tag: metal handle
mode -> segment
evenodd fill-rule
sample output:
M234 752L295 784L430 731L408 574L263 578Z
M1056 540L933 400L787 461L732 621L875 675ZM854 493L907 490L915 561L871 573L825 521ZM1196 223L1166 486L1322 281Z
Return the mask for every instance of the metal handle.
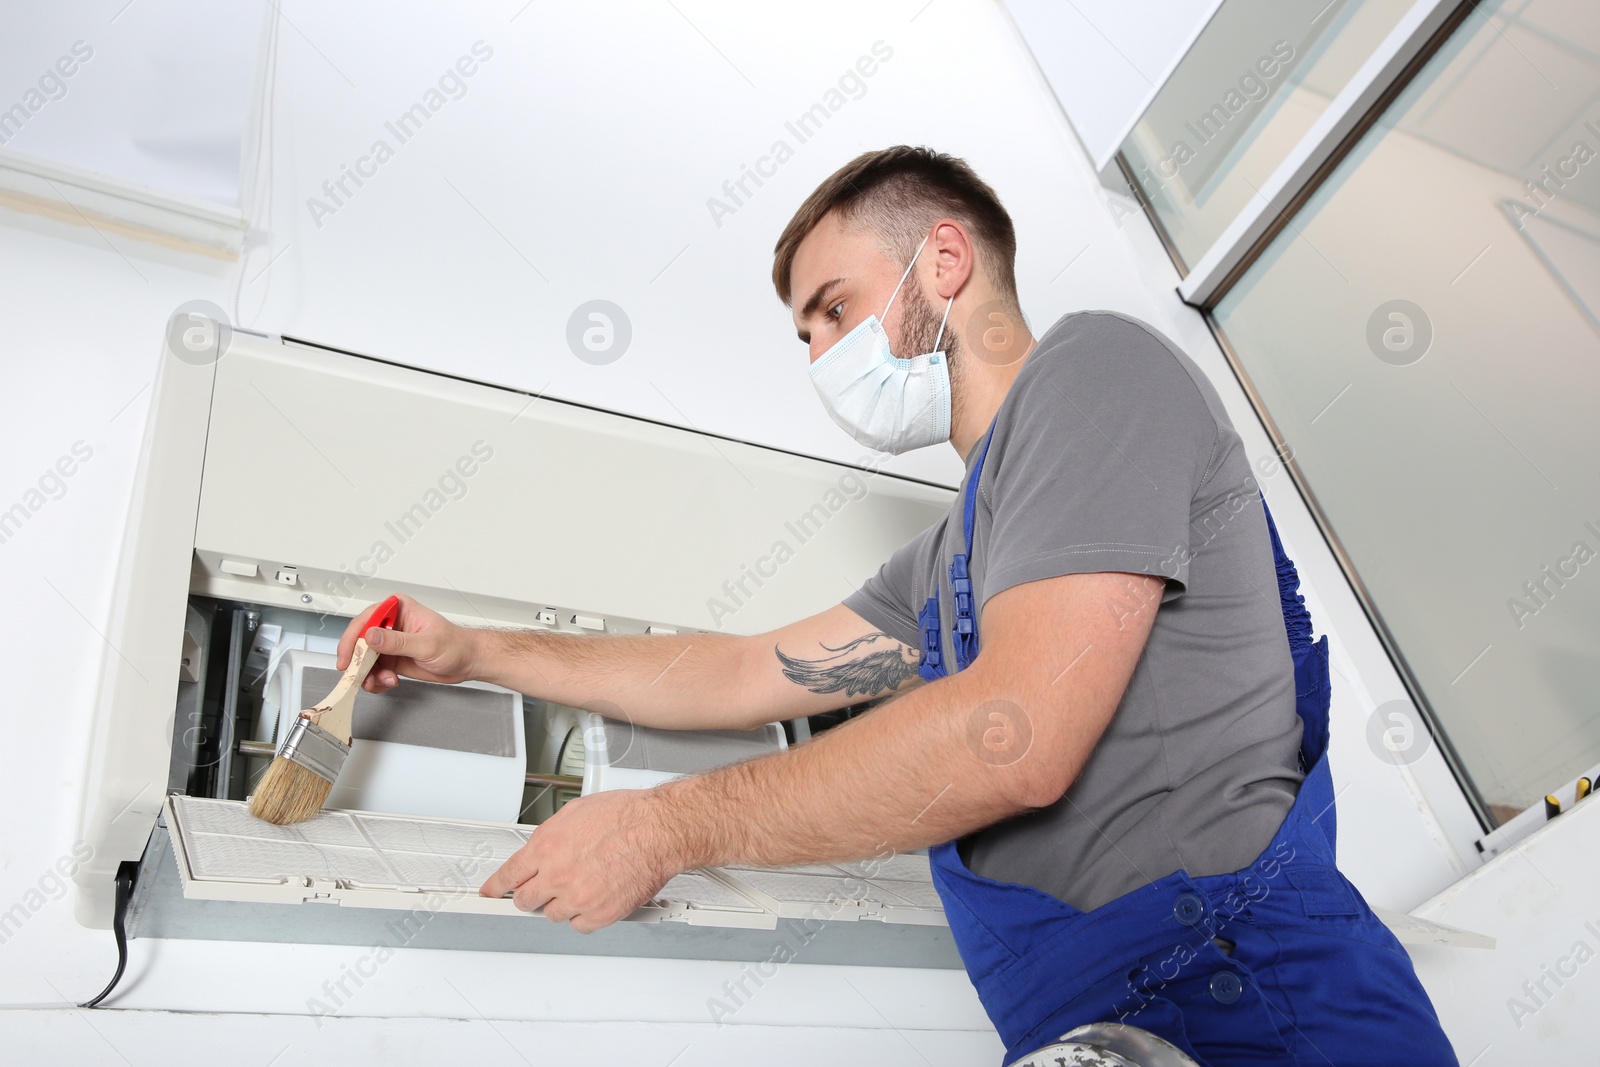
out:
M547 785L582 789L583 778L579 776L538 772L531 772L525 775L525 782L529 785Z

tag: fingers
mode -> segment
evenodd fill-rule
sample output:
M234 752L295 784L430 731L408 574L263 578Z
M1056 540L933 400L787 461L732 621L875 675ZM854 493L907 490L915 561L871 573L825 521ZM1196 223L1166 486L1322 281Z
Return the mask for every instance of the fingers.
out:
M432 635L428 633L408 633L398 629L391 629L373 626L367 629L361 634L369 647L379 651L381 655L391 657L407 657L416 658L425 654L424 645L431 644Z
M371 693L380 694L386 692L399 684L399 675L387 665L393 662L392 659L380 658L362 684L362 688Z
M501 898L512 892L537 873L538 862L534 852L534 842L530 840L499 867L480 888L480 895L492 898Z
M533 912L552 904L554 895L542 886L539 878L535 877L519 886L513 896L514 903L519 910ZM546 909L545 916L556 921L564 921Z
M336 669L343 671L348 667L354 652L354 645L357 638L361 636L365 619L371 612L371 606L361 609L355 617L350 620L338 643L336 657Z
M407 667L406 673L419 676L423 673L416 669L416 661L436 653L439 637L433 632L408 633L398 629L371 627L360 635L372 649L379 652L379 656L362 687L373 693L383 693L399 684L400 668L403 662Z
M591 899L593 892L586 894L578 886L558 885L548 872L541 874L530 842L497 869L480 887L480 895L489 898L503 898L509 893L516 908L530 913L542 910L544 917L554 922L566 923L578 933L591 933L626 917L633 909L617 911L616 907Z
M533 846L531 841L506 861L485 882L480 889L480 895L491 898L502 898L510 892L514 904L519 910L531 913L543 909L545 917L557 922L566 922L575 915L555 902L555 893L546 880L538 876L537 858L533 855Z
M365 625L377 605L373 604L362 609L350 620L338 643L336 657L336 669L343 670L347 668L353 655L356 638L365 636L370 647L377 647L370 634L376 628ZM401 606L400 617L395 626L401 629L405 627L407 614L421 608L420 604L405 594L397 594ZM392 662L386 665L381 658L372 671L373 676L387 666L392 676Z

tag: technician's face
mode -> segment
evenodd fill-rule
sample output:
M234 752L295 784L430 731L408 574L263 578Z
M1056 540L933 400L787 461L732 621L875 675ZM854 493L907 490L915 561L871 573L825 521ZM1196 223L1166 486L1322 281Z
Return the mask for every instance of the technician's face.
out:
M808 344L810 362L815 361L870 314L881 315L906 265L893 263L884 255L870 232L841 228L836 215L830 214L804 239L797 250L791 271L792 314L800 339ZM900 322L908 291L919 287L915 276L908 279L884 326L895 355L903 355L900 343Z

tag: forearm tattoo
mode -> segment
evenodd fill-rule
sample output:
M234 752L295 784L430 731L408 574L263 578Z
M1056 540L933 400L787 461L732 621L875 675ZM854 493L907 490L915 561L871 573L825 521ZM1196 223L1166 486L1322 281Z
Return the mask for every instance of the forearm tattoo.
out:
M781 664L784 675L791 681L817 694L841 693L847 696L870 696L895 689L918 674L916 659L908 659L908 649L882 632L874 632L858 638L838 648L822 645L831 655L817 659L803 659L785 655L775 644L774 651ZM891 641L891 647L856 655L858 647L881 639Z

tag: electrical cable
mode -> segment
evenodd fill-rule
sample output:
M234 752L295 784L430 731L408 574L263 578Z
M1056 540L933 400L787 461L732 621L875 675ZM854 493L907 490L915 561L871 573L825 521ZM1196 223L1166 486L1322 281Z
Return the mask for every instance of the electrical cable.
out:
M78 1006L84 1008L94 1008L116 987L124 973L127 960L126 915L139 867L138 861L126 860L119 864L115 878L116 891L114 908L113 929L118 956L116 969L108 985L96 997Z

